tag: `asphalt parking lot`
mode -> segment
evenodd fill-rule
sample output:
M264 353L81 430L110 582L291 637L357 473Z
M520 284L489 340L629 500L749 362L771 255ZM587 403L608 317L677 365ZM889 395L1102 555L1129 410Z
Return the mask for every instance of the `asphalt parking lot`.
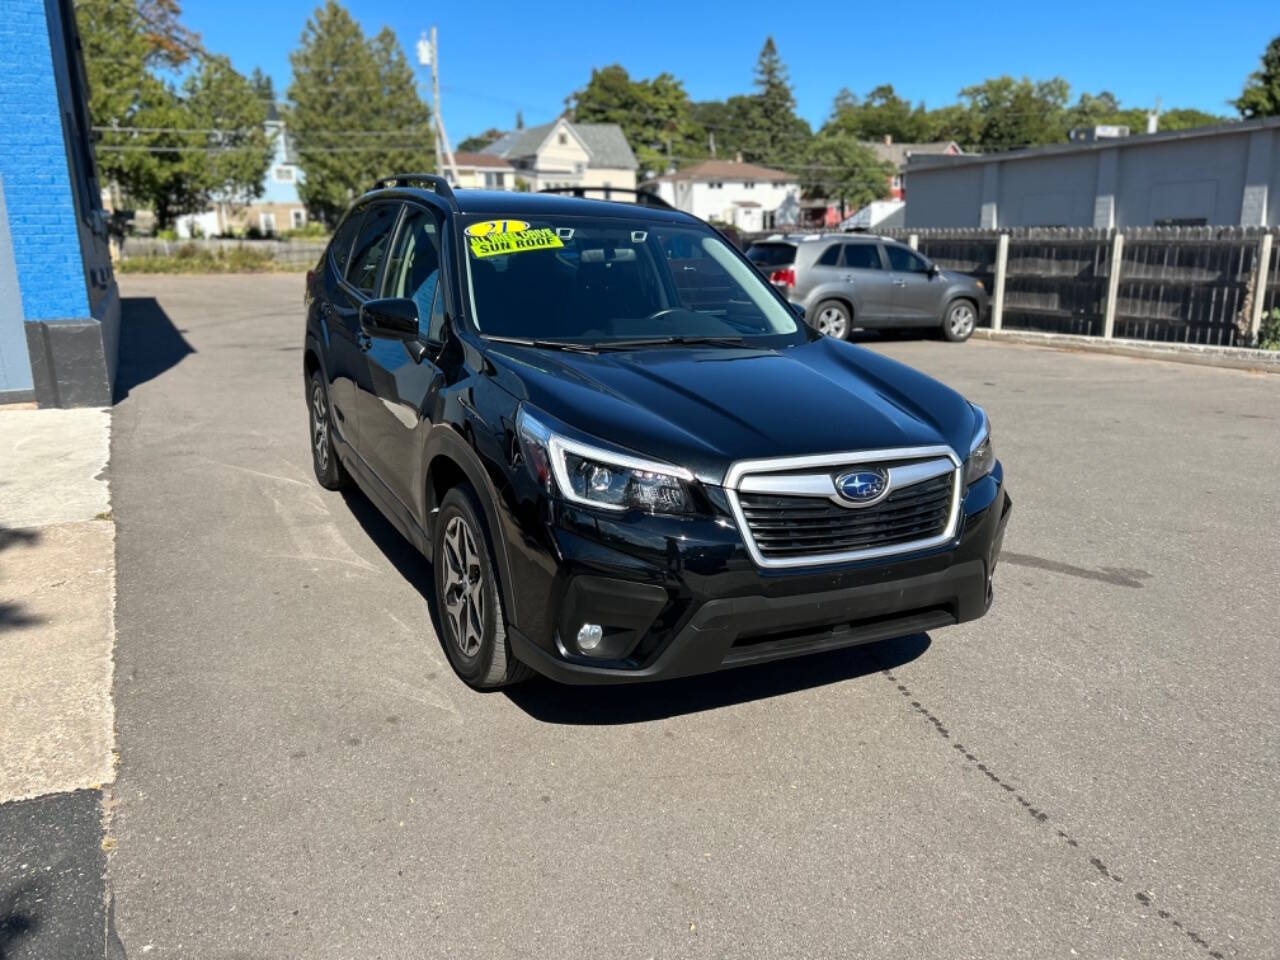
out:
M110 474L118 543L115 678L117 750L109 872L117 931L129 958L572 957L1276 957L1280 940L1280 377L991 343L908 340L867 344L941 377L987 407L1015 503L991 614L972 624L830 655L659 685L592 691L537 680L506 693L476 694L454 677L430 628L429 569L361 497L324 492L311 479L301 372L301 276L124 277L123 399L114 410Z

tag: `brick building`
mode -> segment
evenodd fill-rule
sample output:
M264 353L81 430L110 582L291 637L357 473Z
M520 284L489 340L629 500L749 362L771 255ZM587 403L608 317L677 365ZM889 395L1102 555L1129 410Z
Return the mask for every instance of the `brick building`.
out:
M111 266L87 110L83 65L71 0L0 0L0 201L0 403L36 400L42 406L106 405L111 402L119 330L120 300Z

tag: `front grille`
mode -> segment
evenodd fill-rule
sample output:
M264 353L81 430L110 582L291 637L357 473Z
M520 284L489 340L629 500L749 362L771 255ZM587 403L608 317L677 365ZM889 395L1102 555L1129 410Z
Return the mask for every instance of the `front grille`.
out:
M784 496L740 492L738 498L749 532L761 557L768 561L785 561L799 558L891 548L939 537L946 533L951 514L955 474L949 473L892 491L883 501L870 507L855 509L844 507L824 497Z

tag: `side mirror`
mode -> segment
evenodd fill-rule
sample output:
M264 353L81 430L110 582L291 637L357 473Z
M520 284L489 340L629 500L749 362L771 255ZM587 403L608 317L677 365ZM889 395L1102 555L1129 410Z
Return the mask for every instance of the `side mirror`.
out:
M791 303L790 305L797 318L803 322L805 319L806 311L803 305L796 303Z
M359 315L361 328L369 336L407 341L419 339L419 320L417 304L410 298L383 298L367 301L361 306Z
M928 269L928 274L931 279L940 275L941 271L940 267L935 263L930 262Z

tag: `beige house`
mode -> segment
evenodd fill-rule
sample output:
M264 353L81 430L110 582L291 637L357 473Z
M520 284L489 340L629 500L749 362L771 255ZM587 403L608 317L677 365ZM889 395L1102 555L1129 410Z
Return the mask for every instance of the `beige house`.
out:
M635 190L637 161L618 124L576 124L561 118L553 122L510 132L482 149L481 153L508 162L514 174L514 188L535 191L551 187L613 187Z
M456 178L451 178L455 187L470 189L509 190L514 189L514 169L509 162L499 157L482 153L458 151L454 153Z
M648 181L646 186L673 206L703 219L728 224L747 232L766 230L798 222L800 215L800 184L793 174L743 161L740 157L734 160L709 159Z

